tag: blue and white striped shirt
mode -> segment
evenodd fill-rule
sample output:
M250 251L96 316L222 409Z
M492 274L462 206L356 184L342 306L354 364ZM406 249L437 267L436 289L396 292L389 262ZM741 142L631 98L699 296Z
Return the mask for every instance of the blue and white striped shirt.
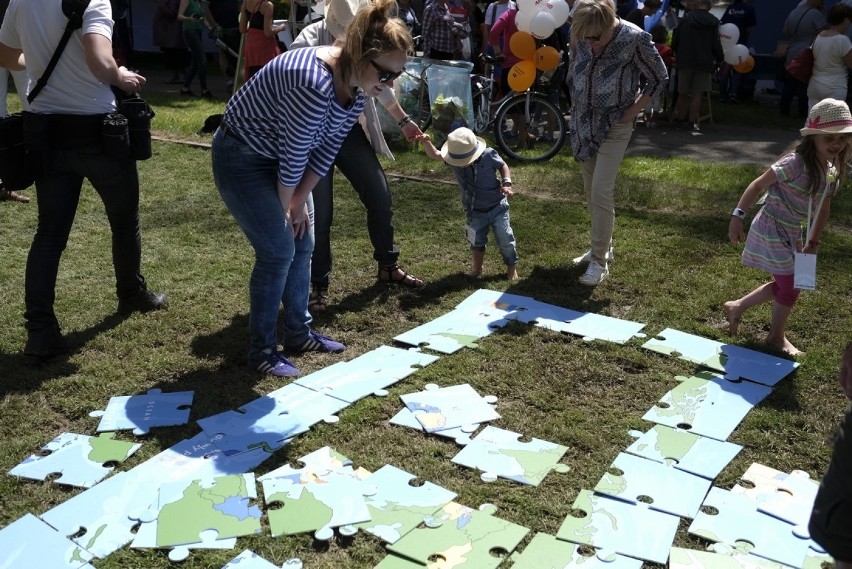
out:
M279 160L278 180L286 187L296 187L308 167L321 176L325 175L331 167L342 143L362 111L367 97L360 90L348 107L341 106L336 97L331 70L317 55L317 48L306 48L286 52L274 58L256 74L230 99L226 107L223 120L250 148L262 156Z

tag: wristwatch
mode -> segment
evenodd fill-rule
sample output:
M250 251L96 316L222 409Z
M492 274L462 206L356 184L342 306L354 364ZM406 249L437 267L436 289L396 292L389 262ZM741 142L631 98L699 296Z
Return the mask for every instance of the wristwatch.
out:
M744 219L747 214L748 213L744 210L740 208L737 207L732 211L731 216L741 218L739 219Z

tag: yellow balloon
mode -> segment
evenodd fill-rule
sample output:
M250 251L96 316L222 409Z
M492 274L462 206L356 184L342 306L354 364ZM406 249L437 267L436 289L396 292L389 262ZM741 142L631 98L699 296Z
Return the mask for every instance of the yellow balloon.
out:
M559 65L560 59L559 53L553 46L544 46L536 50L535 55L535 66L540 70L545 72L554 69Z
M521 92L525 91L531 87L535 80L536 74L536 67L532 60L522 60L514 65L509 71L508 82L511 89L516 92Z
M755 65L755 61L753 56L749 55L748 58L738 65L732 67L739 73L743 74L748 73L753 69Z
M522 60L532 60L535 54L536 48L536 42L532 35L526 32L517 31L511 36L509 42L509 46L513 55Z

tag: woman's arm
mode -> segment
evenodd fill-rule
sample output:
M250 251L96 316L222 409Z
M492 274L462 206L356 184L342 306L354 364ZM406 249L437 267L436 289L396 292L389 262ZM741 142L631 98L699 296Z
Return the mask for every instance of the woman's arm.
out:
M240 10L239 21L239 29L240 33L246 33L248 29L249 21L249 17L247 17L248 12L246 4L247 0L243 0Z
M189 0L181 0L178 12L177 20L181 22L195 19L191 17L184 14L189 6Z
M266 0L261 6L261 12L264 17L264 33L267 38L272 38L286 27L285 24L274 25L273 21L274 15L274 6L270 1Z

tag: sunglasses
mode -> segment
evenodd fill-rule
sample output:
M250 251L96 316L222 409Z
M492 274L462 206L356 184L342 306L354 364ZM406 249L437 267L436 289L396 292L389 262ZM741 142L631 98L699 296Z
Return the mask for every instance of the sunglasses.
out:
M377 64L374 60L369 60L370 64L375 68L378 73L378 78L380 83L384 83L395 80L402 75L404 71L391 71L384 69Z

